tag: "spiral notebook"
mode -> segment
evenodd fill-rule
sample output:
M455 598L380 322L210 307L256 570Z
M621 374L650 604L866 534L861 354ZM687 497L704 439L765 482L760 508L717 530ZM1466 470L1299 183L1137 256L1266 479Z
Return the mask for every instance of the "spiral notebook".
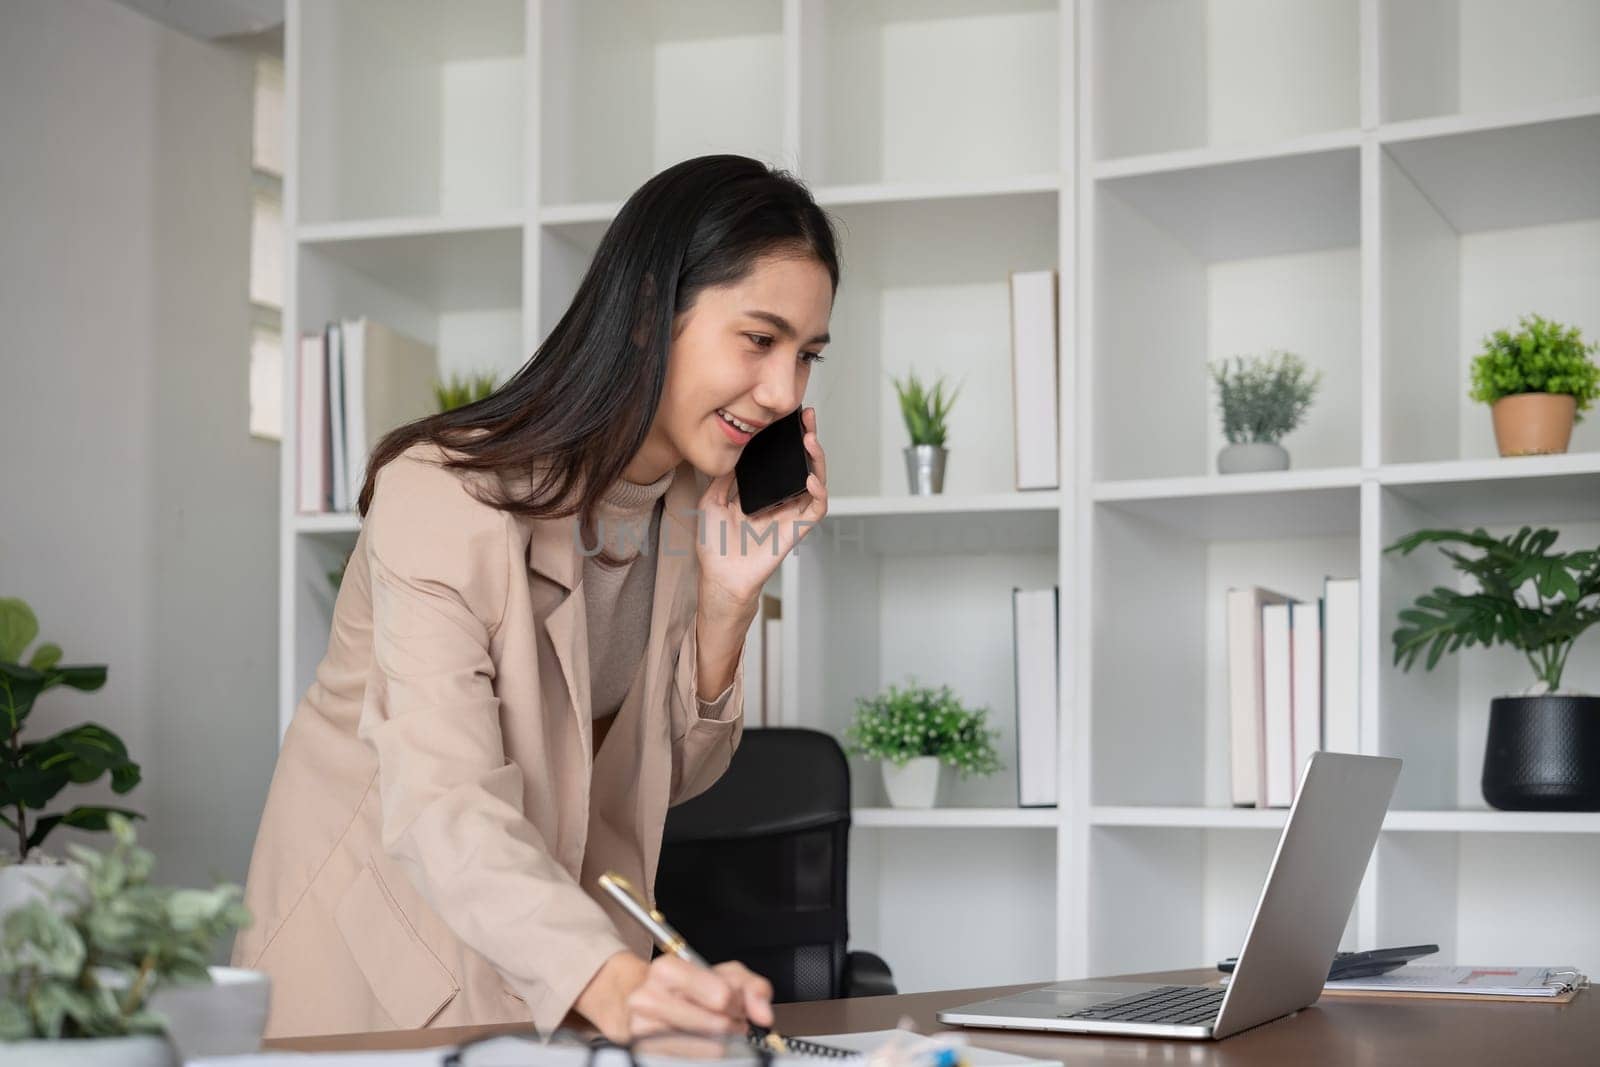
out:
M1444 965L1412 963L1385 974L1326 982L1323 993L1339 994L1381 995L1502 999L1559 1002L1570 999L1580 989L1588 986L1588 978L1576 968L1558 967Z

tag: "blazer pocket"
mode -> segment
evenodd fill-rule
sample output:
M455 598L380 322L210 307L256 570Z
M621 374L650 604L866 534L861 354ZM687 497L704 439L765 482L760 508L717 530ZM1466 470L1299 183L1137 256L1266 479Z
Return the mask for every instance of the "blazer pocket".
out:
M399 1027L410 1030L423 1027L460 991L455 979L434 953L423 943L384 884L370 861L342 896L334 912L335 925L378 1002Z

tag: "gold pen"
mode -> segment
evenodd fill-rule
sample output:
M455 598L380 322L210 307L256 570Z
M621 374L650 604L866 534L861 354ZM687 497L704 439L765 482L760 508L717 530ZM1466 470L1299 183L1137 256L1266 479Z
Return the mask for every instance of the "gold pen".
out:
M629 880L617 873L608 871L599 877L599 884L626 912L646 929L663 952L675 955L689 963L705 968L709 966L670 925L660 911L650 907ZM761 1045L779 1054L791 1051L791 1043L773 1030L761 1028L750 1022L748 1037L753 1044Z

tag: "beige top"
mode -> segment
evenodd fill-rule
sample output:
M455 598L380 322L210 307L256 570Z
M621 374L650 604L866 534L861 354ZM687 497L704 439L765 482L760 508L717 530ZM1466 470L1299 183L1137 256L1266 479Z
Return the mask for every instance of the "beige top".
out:
M621 708L638 675L649 634L651 604L655 575L661 503L674 476L671 470L654 482L644 485L619 478L602 496L597 511L596 540L585 549L606 546L615 556L633 556L629 562L619 567L606 567L586 551L583 571L591 670L591 717L596 720L611 717ZM712 702L698 701L701 714L713 714L723 709L732 686Z
M336 602L328 647L283 739L251 861L245 900L255 920L236 939L233 962L271 975L267 1037L514 1022L551 1032L607 957L623 948L649 959L650 937L597 888L598 874L615 869L652 896L666 809L708 788L726 767L742 732L742 654L721 714L703 715L697 685L695 515L704 477L682 463L664 497L649 630L637 679L597 749L593 742L589 640L579 545L568 520L529 520L485 505L467 490L481 475L442 469L433 446L415 445L384 467Z

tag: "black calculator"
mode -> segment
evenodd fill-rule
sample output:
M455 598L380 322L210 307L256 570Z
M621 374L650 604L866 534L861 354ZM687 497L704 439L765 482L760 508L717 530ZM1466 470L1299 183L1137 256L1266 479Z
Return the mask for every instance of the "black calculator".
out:
M1440 947L1436 944L1421 945L1379 949L1360 952L1340 952L1336 954L1328 975L1328 981L1374 976L1394 970L1412 960L1438 952ZM1231 974L1236 964L1236 956L1218 962L1218 971Z

